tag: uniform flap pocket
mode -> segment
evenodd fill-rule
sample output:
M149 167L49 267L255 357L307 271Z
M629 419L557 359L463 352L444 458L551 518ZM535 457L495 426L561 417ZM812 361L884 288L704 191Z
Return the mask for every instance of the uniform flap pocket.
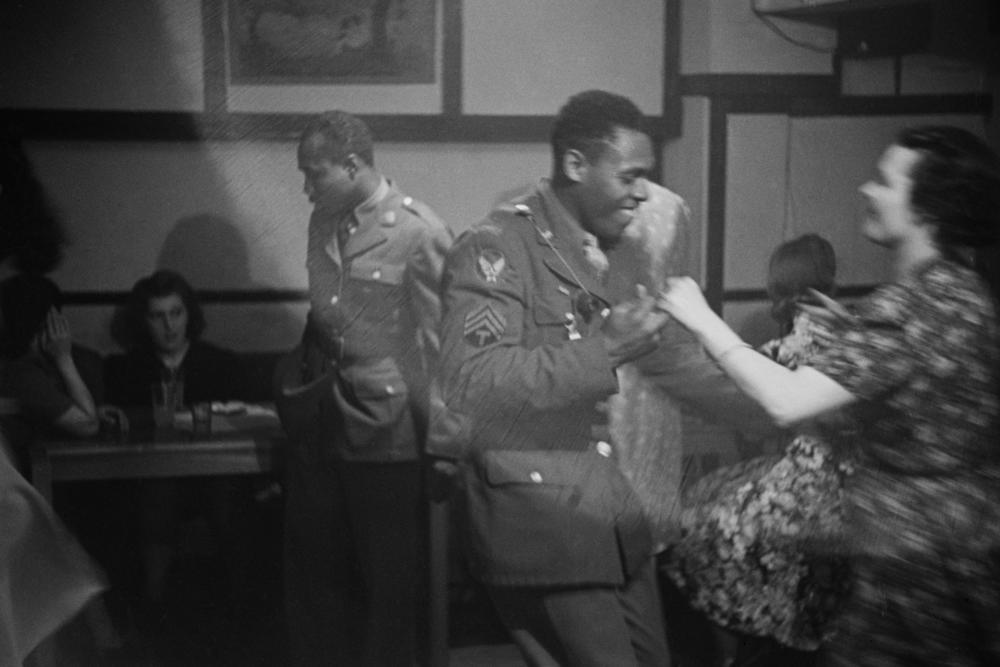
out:
M373 399L393 397L397 396L406 397L408 389L396 362L391 358L382 358L368 363L353 364L340 370L341 381L345 391L359 399Z
M355 259L350 266L349 274L351 279L377 282L394 285L401 284L404 276L405 266L376 261L369 259Z
M533 317L536 324L543 325L564 324L568 321L567 314L572 314L573 310L568 295L563 302L554 302L551 300L544 300L540 299L536 300L533 306Z
M554 451L495 450L483 453L483 461L487 482L495 486L510 484L527 484L576 485L581 478L581 469L580 452Z

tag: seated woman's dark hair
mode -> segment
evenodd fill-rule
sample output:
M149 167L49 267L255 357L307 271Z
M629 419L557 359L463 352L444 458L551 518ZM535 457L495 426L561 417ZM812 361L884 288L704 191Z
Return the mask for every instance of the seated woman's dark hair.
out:
M161 298L175 294L179 296L187 311L188 319L186 335L189 341L195 341L200 337L206 326L204 315L198 296L188 282L176 271L161 269L135 283L130 293L125 312L125 321L127 329L127 342L131 345L143 347L151 347L153 343L147 326L146 319L149 303L154 298Z
M0 357L11 359L23 355L30 349L31 343L44 326L48 312L53 307L60 309L62 305L62 293L58 286L45 276L34 274L16 274L0 282L0 320L4 324L0 333Z
M920 152L921 158L911 169L912 188L911 199L913 208L926 221L936 226L936 240L942 252L954 259L962 258L961 249L986 247L995 244L1000 238L1000 163L996 154L985 142L966 130L955 127L930 125L903 129L894 141L899 146Z
M786 329L790 328L798 300L807 296L810 288L832 296L835 291L836 257L832 246L825 238L813 233L808 233L782 243L773 251L769 261L767 290L772 302L771 315Z

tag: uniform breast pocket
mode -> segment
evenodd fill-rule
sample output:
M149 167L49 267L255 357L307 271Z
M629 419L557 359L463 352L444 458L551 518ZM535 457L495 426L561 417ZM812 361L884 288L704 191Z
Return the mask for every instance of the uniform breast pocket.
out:
M397 264L390 264L371 259L358 259L353 262L348 271L349 283L343 294L345 308L349 313L353 313L351 326L354 334L372 335L378 337L383 337L387 331L385 327L393 326L400 319L400 310L405 304L404 276L405 266Z
M383 295L389 295L400 290L403 282L405 270L404 265L381 262L371 259L358 259L351 263L348 275L355 288L370 296Z
M487 483L497 490L503 489L510 497L510 502L526 502L528 507L533 506L540 511L538 504L539 496L548 496L550 501L560 505L576 506L580 499L579 483L580 479L579 453L556 451L493 450L483 453L483 467Z
M552 343L564 341L571 338L575 332L579 331L571 302L567 296L560 299L550 298L540 298L535 301L532 310L533 321L542 338L541 343Z

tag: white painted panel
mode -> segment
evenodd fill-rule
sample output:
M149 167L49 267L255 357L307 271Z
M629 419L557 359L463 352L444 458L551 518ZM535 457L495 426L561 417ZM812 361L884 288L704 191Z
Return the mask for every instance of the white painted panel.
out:
M199 289L305 289L306 228L311 208L302 192L302 178L297 169L295 142L146 143L142 142L61 143L35 142L28 146L38 174L64 220L71 243L56 278L66 290L123 290L159 265L181 270ZM376 163L406 192L428 203L457 233L482 218L497 202L549 175L549 147L544 144L406 144L377 144Z
M724 271L724 285L726 289L761 288L765 285L767 262L773 248L785 238L785 194L788 176L787 168L788 120L784 115L734 115L729 118L728 129Z
M709 121L709 99L701 97L685 97L682 104L683 116L682 135L666 144L663 154L663 184L684 198L691 211L691 231L688 250L688 274L704 279L706 214L708 195L707 188Z
M628 96L647 114L658 115L662 110L664 0L629 0L626 4L604 0L463 0L463 111L468 114L507 115L525 114L552 115L571 94L591 88L603 88Z

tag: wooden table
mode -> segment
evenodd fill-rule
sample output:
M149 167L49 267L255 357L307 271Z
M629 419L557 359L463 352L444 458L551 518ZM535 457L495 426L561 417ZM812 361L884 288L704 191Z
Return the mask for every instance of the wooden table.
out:
M286 437L276 418L245 419L214 416L212 436L193 439L189 429L173 429L167 432L134 434L132 440L124 443L63 439L38 441L31 451L31 481L38 491L51 503L53 482L70 481L254 474L271 472L280 468ZM446 667L448 663L447 554L449 510L446 504L430 503L429 514L430 547L429 558L430 593L428 601L430 620L428 663L435 667ZM54 664L52 654L44 648L36 658L36 665L47 667Z
M273 471L280 465L281 453L285 438L276 417L241 421L237 416L224 421L217 415L213 434L193 439L189 430L177 429L147 433L124 443L72 440L41 440L33 446L31 454L31 481L38 491L51 503L53 482L69 481L256 474Z

